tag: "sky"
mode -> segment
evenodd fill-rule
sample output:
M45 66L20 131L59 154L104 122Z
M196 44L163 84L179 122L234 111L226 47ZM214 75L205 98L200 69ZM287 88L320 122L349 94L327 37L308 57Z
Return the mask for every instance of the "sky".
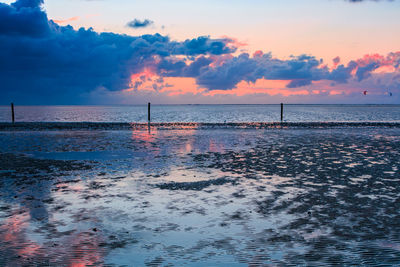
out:
M253 104L274 103L372 103L387 104L400 103L400 0L205 0L201 1L183 0L164 1L160 0L18 0L0 2L0 105L14 102L22 104L141 104L149 102L162 104L207 103L213 104L242 103Z

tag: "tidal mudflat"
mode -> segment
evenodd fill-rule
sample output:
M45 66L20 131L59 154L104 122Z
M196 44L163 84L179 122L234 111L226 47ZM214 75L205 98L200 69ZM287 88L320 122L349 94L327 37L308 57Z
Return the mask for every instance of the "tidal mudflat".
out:
M345 266L400 265L400 128L378 127L327 127L316 129L297 128L289 129L187 129L77 130L0 131L0 266L288 266L292 265L319 266L340 265Z

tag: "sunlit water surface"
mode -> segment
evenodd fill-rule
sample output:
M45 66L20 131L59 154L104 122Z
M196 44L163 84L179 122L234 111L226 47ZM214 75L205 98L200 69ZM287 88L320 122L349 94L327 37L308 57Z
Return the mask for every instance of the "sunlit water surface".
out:
M152 105L151 110L151 120L154 122L206 122L211 123L234 122L269 122L280 121L280 105ZM27 122L79 122L83 121L92 122L147 122L147 105L133 105L131 106L16 106L15 111L16 121ZM400 105L284 105L284 120L290 122L304 122L343 121L364 122L368 121L391 122L400 122ZM0 106L0 122L11 121L11 112L9 106Z

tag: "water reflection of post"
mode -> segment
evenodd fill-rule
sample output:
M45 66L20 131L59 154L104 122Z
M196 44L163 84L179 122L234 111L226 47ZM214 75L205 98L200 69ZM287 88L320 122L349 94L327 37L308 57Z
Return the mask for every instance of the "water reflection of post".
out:
M149 101L148 106L148 132L150 135L151 130L150 129L151 124L150 126L151 117L150 113L151 115L151 104Z

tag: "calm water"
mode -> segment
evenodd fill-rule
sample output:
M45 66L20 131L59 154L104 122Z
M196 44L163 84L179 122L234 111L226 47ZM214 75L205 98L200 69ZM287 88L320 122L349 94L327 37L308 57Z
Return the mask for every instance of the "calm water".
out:
M272 122L280 120L280 105L153 105L151 112L153 122L208 122L212 123L225 122ZM147 106L143 105L134 105L132 106L16 106L16 120L26 122L76 122L80 121L97 122L147 122ZM400 105L285 105L284 120L290 122L347 121L373 121L400 122ZM5 122L10 121L11 113L9 106L0 106L0 122Z

